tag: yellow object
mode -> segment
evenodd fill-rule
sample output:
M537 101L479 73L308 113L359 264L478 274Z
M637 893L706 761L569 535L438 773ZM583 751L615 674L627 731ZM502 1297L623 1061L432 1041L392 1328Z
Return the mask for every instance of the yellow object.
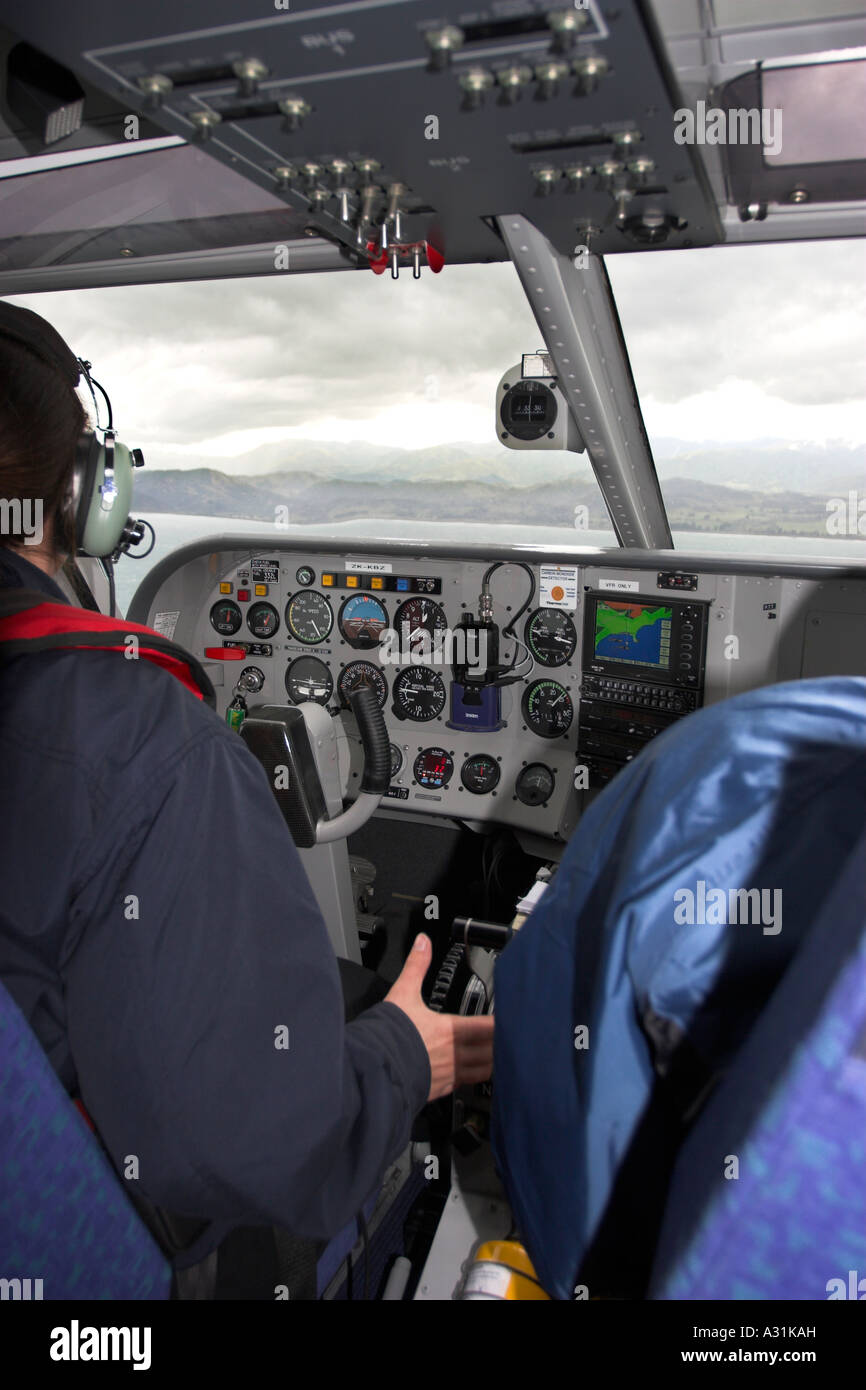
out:
M222 594L231 594L233 591L233 584L230 582L221 582L219 585L219 592Z
M371 583L372 589L376 589L381 590L384 586L384 580L380 577L373 577Z
M334 584L334 574L323 574L321 576L321 583L323 587L332 587Z
M534 1269L522 1244L513 1240L496 1240L481 1243L475 1252L468 1270L461 1295L461 1300L477 1301L498 1300L550 1300L538 1282Z
M353 575L348 575L346 579L346 586L349 588L353 588L358 587L359 581L357 576Z
M256 584L254 590L256 596L267 596L268 592L268 586L265 584Z

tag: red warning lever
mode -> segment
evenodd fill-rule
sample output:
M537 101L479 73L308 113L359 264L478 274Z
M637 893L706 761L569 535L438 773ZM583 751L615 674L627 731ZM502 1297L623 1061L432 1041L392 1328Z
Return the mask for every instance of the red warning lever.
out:
M390 263L393 278L397 278L399 265L411 263L414 278L420 278L421 261L422 256L433 273L439 274L445 262L445 258L438 249L425 240L412 243L392 242L384 251L377 242L368 239L366 247L369 262L374 274L381 275Z

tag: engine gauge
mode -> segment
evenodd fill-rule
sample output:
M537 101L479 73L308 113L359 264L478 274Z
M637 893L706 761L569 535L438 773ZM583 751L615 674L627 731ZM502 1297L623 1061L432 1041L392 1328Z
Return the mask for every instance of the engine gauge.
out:
M393 711L398 718L425 722L440 716L446 702L446 689L442 678L430 668L416 664L400 672L393 684Z
M450 781L454 770L453 760L447 751L440 747L424 748L417 756L413 765L413 776L418 784L429 789L444 789Z
M576 648L577 636L574 623L567 613L560 609L543 607L536 610L526 622L525 640L534 658L539 664L550 667L560 666L570 660Z
M528 726L537 735L547 738L556 738L565 734L571 725L573 717L572 699L567 689L558 682L548 679L541 679L533 682L525 689L522 699L522 712Z
M403 765L403 755L402 751L395 743L389 743L390 755L390 778L392 782L398 776Z
M349 707L349 695L365 684L372 689L378 701L380 708L384 708L387 698L387 683L381 671L371 662L359 660L347 664L339 676L337 688L341 703L345 707Z
M446 614L441 606L429 598L418 596L407 600L399 606L395 615L394 623L401 651L406 651L417 657L422 654L432 654L436 647L436 634L446 631L447 625Z
M474 794L480 795L491 792L497 787L501 775L500 766L496 759L488 755L479 754L468 757L464 762L460 774L463 787Z
M346 599L341 608L338 621L339 629L344 639L352 646L359 649L370 649L378 646L381 634L388 626L387 612L383 604L370 594L358 593Z
M533 763L523 767L516 780L515 791L518 798L523 804L530 806L538 806L548 802L555 789L555 778L551 769L542 763Z
M210 621L215 630L222 635L230 636L238 632L242 624L242 613L237 604L231 601L223 600L213 605L210 611Z
M328 666L316 657L304 656L298 658L290 663L285 674L286 691L293 703L298 704L310 701L323 705L327 705L333 693L334 683Z
M307 645L317 645L326 641L333 627L334 615L331 606L322 594L315 590L300 590L290 598L285 608L285 619L289 634L298 641Z
M265 639L273 637L280 627L280 619L276 609L270 604L266 602L257 602L250 607L247 613L247 624L250 630L256 638Z

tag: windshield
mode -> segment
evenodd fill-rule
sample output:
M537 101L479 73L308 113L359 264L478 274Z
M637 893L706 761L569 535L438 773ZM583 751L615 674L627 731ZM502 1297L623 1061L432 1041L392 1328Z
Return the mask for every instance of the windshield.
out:
M494 391L503 372L543 343L511 265L454 266L419 281L346 273L73 291L16 298L53 321L110 392L121 439L144 450L147 466L136 478L135 512L153 518L160 539L155 558L191 538L245 524L315 526L398 536L447 522L450 538L478 540L504 525L518 538L616 544L587 455L509 450L495 440ZM864 477L864 246L854 241L763 245L608 257L607 264L677 547L692 550L737 550L758 555L864 555L866 522L858 517ZM134 588L144 567L124 558L120 586Z

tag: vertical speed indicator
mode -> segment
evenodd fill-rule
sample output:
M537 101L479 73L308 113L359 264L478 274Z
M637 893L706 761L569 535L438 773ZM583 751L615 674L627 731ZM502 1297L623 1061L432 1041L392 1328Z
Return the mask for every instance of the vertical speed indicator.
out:
M446 687L441 677L429 667L414 665L400 672L393 684L393 711L397 718L425 722L432 720L440 716L446 704Z

